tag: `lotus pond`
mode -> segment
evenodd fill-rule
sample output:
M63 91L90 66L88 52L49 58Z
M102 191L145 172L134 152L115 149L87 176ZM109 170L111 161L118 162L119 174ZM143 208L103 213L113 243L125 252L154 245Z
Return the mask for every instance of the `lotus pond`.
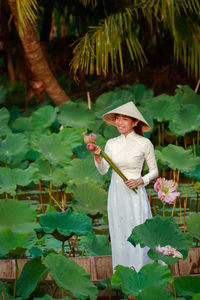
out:
M64 291L69 291L70 295L78 299L97 299L97 287L91 282L88 274L74 262L68 259L69 256L91 256L111 254L108 232L106 205L110 174L102 177L96 170L91 153L87 150L82 137L93 132L97 134L97 142L103 149L107 139L118 135L117 129L104 123L101 119L103 113L132 100L142 113L152 129L145 135L154 143L160 177L177 181L180 194L173 205L163 204L153 187L153 183L146 188L154 218L135 228L128 240L134 245L139 244L150 248L148 255L156 262L145 266L137 273L133 270L119 266L111 279L110 287L119 290L125 295L138 296L138 299L173 299L179 296L189 299L200 292L200 284L199 277L184 279L180 277L174 280L169 267L156 263L160 259L168 265L174 265L180 258L165 255L155 251L155 247L170 245L178 250L185 259L190 248L198 246L200 222L199 206L200 180L200 148L199 141L200 119L200 98L189 86L179 86L172 97L164 94L155 97L153 91L140 84L136 84L102 94L89 110L87 101L83 99L67 102L58 107L48 104L23 112L16 106L9 109L2 105L0 112L0 158L1 162L0 175L0 259L14 258L16 262L16 278L14 283L7 288L6 283L1 283L0 287L5 299L15 298L26 299L36 298L33 293L49 272L61 290L61 294L64 298ZM30 258L18 280L17 267L17 259L26 257ZM141 276L145 277L145 283L135 284ZM193 288L184 290L186 280ZM0 100L3 104L5 96L1 90ZM171 293L166 291L167 283L171 285ZM41 295L50 300L52 295L49 291L50 296ZM148 169L144 165L144 173ZM161 298L154 298L157 294ZM150 294L153 298L147 298Z

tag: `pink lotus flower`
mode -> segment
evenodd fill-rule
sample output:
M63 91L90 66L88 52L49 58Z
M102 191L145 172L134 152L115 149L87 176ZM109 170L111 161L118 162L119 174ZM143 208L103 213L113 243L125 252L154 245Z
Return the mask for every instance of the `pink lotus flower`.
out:
M90 143L90 137L88 136L84 136L84 141L86 144Z
M90 134L89 138L91 143L96 143L96 139L97 139L96 135L92 133L93 134Z
M87 147L87 150L92 151L94 151L96 147L97 146L93 143L88 143L86 147Z
M174 248L169 245L162 247L159 245L154 249L158 252L163 254L164 255L172 256L174 258L180 258L182 259L183 257L181 253Z
M178 185L178 184L172 180L168 180L160 177L160 178L157 179L154 185L154 189L158 192L158 196L160 200L164 203L173 204L175 204L175 198L181 194L178 191L177 193Z

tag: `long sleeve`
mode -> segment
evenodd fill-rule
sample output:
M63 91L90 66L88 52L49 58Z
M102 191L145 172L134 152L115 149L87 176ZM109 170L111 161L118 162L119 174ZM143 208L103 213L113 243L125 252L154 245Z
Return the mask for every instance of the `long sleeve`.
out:
M94 158L95 165L97 169L101 175L105 175L107 173L110 166L104 158L101 158L101 163L99 164ZM105 150L104 150L109 157L111 154L111 150L109 146L109 142L108 140L105 146Z
M142 178L144 182L144 186L145 186L149 184L151 180L155 179L158 175L158 169L155 156L154 148L151 142L149 141L145 148L145 160L148 166L149 172L145 175Z

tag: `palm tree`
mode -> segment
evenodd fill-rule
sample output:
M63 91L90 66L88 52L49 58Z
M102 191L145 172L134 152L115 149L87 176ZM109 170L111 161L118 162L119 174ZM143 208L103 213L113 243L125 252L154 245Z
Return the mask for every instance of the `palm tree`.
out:
M144 23L148 24L151 33L150 38L156 35L169 33L173 42L174 48L174 56L177 62L181 61L190 74L195 75L196 79L200 77L200 20L199 16L200 6L199 0L190 1L184 0L123 0L119 1L108 1L113 3L113 8L111 13L107 13L105 8L105 17L97 25L90 28L78 41L74 50L74 56L71 63L71 66L75 74L82 72L86 74L107 74L110 69L116 72L123 72L124 60L123 50L126 48L134 64L140 69L147 62L147 55L145 52L144 46L141 41L141 36ZM83 0L86 5L98 6L98 3L103 1ZM146 33L146 40L149 39Z
M37 4L35 0L28 1L12 0L8 0L8 1L16 27L19 33L20 38L27 58L32 69L39 80L42 81L46 91L57 106L65 102L70 100L70 98L63 90L59 85L52 73L46 60L44 52L41 48L35 20L35 11Z

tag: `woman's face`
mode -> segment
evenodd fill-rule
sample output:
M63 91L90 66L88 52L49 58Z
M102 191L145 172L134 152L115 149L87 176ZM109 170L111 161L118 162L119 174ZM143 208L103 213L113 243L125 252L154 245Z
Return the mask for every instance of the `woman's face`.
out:
M126 136L127 135L133 131L133 127L135 127L139 121L140 120L135 120L135 121L130 117L123 115L117 114L116 116L115 123L118 130L118 131Z

